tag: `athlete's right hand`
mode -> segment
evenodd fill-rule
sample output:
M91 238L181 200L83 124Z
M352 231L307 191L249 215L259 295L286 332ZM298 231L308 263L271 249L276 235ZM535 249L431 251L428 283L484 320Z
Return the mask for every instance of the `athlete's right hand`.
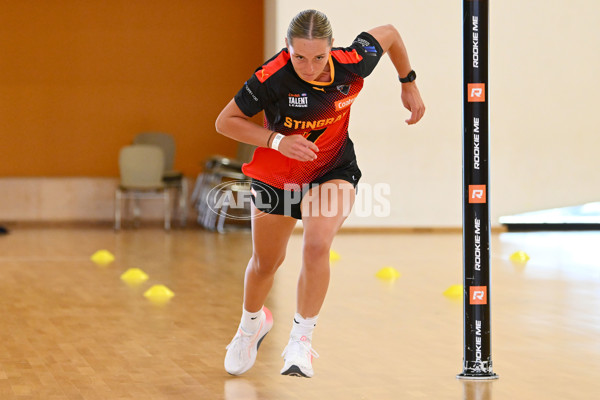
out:
M284 137L279 144L278 150L284 155L290 158L303 162L316 160L317 156L316 154L319 150L315 143L308 140L303 136L299 134L295 134Z

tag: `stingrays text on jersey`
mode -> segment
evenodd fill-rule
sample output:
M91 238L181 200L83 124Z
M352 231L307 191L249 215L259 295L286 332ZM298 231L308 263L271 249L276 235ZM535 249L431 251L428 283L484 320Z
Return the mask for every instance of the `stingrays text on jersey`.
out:
M331 118L309 121L305 121L295 120L290 117L285 117L285 121L284 126L288 128L297 129L315 129L334 124L344 118L348 111L346 111L335 118Z

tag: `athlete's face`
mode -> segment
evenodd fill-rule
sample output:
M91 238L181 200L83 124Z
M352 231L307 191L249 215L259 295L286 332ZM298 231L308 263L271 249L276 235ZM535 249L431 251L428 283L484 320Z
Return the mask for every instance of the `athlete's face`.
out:
M306 81L316 81L328 66L329 55L332 48L327 39L309 39L295 38L290 42L286 39L286 43L294 69L301 78Z

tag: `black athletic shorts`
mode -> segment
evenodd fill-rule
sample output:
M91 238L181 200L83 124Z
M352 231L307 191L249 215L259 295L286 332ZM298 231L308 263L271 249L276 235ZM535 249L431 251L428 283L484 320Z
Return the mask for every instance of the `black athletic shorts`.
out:
M352 184L356 188L362 174L357 164L355 158L347 165L338 167L328 172L314 181L301 187L296 187L291 190L280 189L269 185L253 178L251 182L253 204L261 211L272 214L290 216L296 219L302 220L301 207L301 201L305 194L312 188L329 181L337 179L346 181Z

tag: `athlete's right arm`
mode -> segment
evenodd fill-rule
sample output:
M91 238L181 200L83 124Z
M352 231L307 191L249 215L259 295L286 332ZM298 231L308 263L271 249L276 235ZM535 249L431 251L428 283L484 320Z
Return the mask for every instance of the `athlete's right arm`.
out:
M244 114L236 103L233 98L221 112L216 121L215 125L217 132L235 140L260 147L267 147L271 144L276 133L272 135L273 132L254 123ZM313 142L309 141L301 135L291 135L283 138L280 143L278 148L281 153L287 157L301 161L311 161L317 158L318 147Z

